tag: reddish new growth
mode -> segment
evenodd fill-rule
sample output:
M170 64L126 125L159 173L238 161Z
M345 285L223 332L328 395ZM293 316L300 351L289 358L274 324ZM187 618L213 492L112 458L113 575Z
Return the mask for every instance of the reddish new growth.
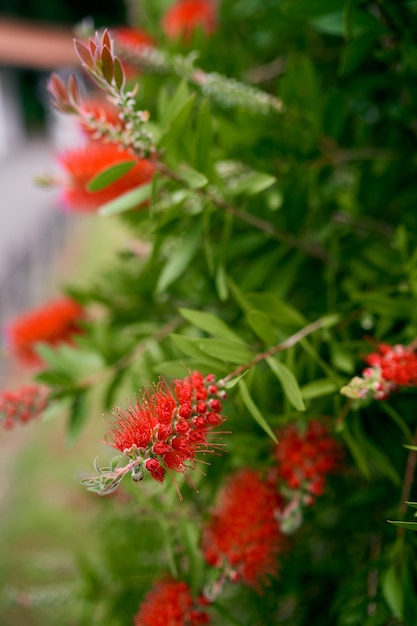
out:
M304 432L299 430L295 424L289 424L283 427L277 434L279 442L276 447L275 454L278 465L276 472L278 481L286 484L292 490L298 491L304 494L305 504L312 504L315 497L323 494L328 474L338 469L342 456L342 451L340 446L329 434L326 427L320 422L313 420L306 425Z
M84 317L83 308L76 302L66 297L62 297L48 303L42 307L25 313L13 321L7 329L6 333L11 350L21 362L30 365L39 365L43 363L35 350L36 343L43 342L53 346L63 343L71 343L73 336L81 331L79 323Z
M0 392L0 421L5 429L11 429L17 422L25 423L40 416L40 415L47 406L48 390L44 387L37 385L26 385L14 391L7 391Z
M71 210L87 212L96 210L102 205L116 198L120 195L135 188L151 181L155 172L155 167L149 160L136 157L128 150L120 149L116 144L93 141L79 148L69 150L60 156L59 161L68 176L62 192L61 199L64 205ZM99 191L89 191L87 187L90 181L103 170L125 161L137 161L134 166L122 176Z
M212 34L217 29L217 14L215 0L177 0L166 12L163 19L163 27L168 37L173 39L180 38L186 42L190 41L195 30L200 28L208 35Z
M204 611L202 611L197 601L192 598L191 591L185 582L173 580L158 581L147 595L134 619L134 626L201 626L210 623L209 615Z
M215 385L213 376L209 375L205 378L198 370L183 379L175 380L172 387L163 379L156 388L145 388L140 398L126 409L117 408L114 413L117 421L108 436L111 445L133 460L137 459L150 473L157 482L163 482L166 471L182 473L187 477L189 470L196 468L196 454L201 453L213 453L222 449L222 444L214 444L208 440L214 428L223 423L224 419L220 414L222 407L219 397L223 395ZM134 464L137 474L138 464Z
M203 533L202 547L206 561L214 567L222 567L233 582L239 580L256 588L266 581L268 576L277 574L278 567L277 556L284 546L283 538L276 517L281 505L280 498L271 484L261 479L258 472L248 469L244 469L231 476L225 486L221 490L217 505L212 513L211 518Z

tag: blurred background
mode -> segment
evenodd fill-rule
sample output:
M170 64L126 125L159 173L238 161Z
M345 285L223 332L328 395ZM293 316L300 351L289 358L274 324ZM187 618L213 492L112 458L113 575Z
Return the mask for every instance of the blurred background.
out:
M50 3L34 0L0 0L0 323L1 329L0 390L18 388L30 381L32 372L23 370L4 358L5 329L8 323L21 313L37 306L59 294L61 286L81 265L86 274L109 256L118 238L106 223L94 224L90 216L68 214L58 206L56 189L36 184L36 178L57 175L56 154L78 143L80 131L75 120L52 109L45 85L52 70L65 77L78 70L72 42L75 30L92 24L96 27L126 24L129 16L126 5L118 0L97 3L91 0L57 1ZM94 549L90 541L87 547L83 541L83 533L89 522L89 507L99 504L87 497L79 484L80 468L89 469L99 435L89 430L73 448L66 444L64 420L58 419L43 423L33 423L0 432L0 625L5 626L59 624L80 624L80 616L73 601L73 590L78 585L76 555Z

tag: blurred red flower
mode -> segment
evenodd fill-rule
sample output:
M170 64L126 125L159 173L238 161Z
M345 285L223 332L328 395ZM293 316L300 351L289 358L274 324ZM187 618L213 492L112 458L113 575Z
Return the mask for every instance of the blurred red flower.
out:
M121 27L112 29L111 33L114 39L116 46L118 45L126 49L134 55L135 51L136 50L141 47L155 47L156 43L152 36L142 29L129 27ZM123 60L123 65L127 78L131 78L139 73L138 68Z
M33 384L25 386L13 391L7 390L0 392L0 421L5 429L11 429L17 422L25 423L32 419L39 417L47 405L48 392L47 388L42 386Z
M378 347L378 352L370 354L364 359L371 367L379 369L381 376L384 380L399 386L417 386L417 355L415 351L400 344L393 346L381 343Z
M67 178L61 196L62 203L71 210L87 212L94 211L103 204L112 200L126 192L151 181L155 172L155 168L151 161L133 156L129 150L120 149L118 145L99 141L93 141L79 148L71 149L60 155L59 162L67 174ZM121 177L101 190L93 192L87 189L88 183L104 169L125 161L136 161L135 165Z
M20 361L29 365L40 365L42 361L35 351L36 344L42 342L52 345L71 342L73 336L81 331L79 323L84 316L83 308L76 302L68 298L63 297L50 302L37 309L26 312L13 321L6 330L6 334L11 350Z
M312 420L306 425L304 430L299 429L295 424L289 424L280 429L277 433L278 443L275 449L275 457L277 461L277 480L286 483L290 489L303 491L307 495L310 504L314 501L314 497L323 494L328 474L338 469L342 456L342 449L339 443L332 438L325 425L316 420Z
M242 469L230 477L220 492L217 505L212 513L210 521L203 531L202 547L206 561L214 567L223 567L233 580L239 580L258 589L261 584L266 582L268 575L276 575L278 570L277 556L284 548L286 541L281 533L276 514L282 504L281 499L271 484L261 479L259 473L250 469Z
M166 12L163 18L163 27L167 36L174 39L179 38L186 42L190 41L194 31L198 28L202 29L207 35L213 34L217 27L217 15L216 4L214 0L177 0Z
M196 601L192 599L191 590L185 582L168 579L170 580L158 581L146 596L143 602L134 618L134 626L202 626L210 622L209 616L206 612L201 610Z

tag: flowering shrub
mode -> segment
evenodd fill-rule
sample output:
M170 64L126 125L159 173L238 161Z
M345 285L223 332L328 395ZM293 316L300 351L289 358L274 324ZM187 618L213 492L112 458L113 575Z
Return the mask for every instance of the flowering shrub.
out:
M11 429L19 422L23 424L40 416L47 406L47 402L48 392L46 388L38 385L27 385L13 391L6 390L0 393L0 422L5 429Z
M40 349L46 365L36 381L49 386L48 409L67 416L70 439L75 439L89 420L105 413L104 441L118 454L82 479L90 494L99 521L94 528L96 554L83 553L81 581L73 602L78 612L72 623L123 625L174 624L325 626L413 626L417 623L416 566L415 523L408 518L415 501L417 452L416 387L417 221L415 209L416 14L414 3L238 0L231 2L145 0L140 7L141 27L151 34L152 46L104 30L75 44L81 65L98 91L118 112L117 118L86 108L76 79L52 75L47 86L56 109L75 116L87 131L88 142L60 158L66 177L62 202L73 211L94 211L94 219L121 220L133 238L92 284L80 286L75 277L68 293L86 311L83 332L71 346ZM29 336L19 329L10 345L31 351L34 343L63 337L48 320L29 322Z

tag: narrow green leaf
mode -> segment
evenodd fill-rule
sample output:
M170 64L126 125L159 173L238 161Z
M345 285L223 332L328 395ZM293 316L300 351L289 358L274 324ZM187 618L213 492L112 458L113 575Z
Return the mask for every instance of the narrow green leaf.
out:
M101 206L98 211L99 215L106 216L110 216L131 210L136 208L146 201L150 199L152 191L152 183L147 183L125 193L119 196L115 199Z
M304 411L305 407L300 388L296 379L291 370L276 357L268 357L266 361L273 372L280 382L284 392L288 400L293 406L293 407L299 411Z
M301 387L301 393L304 400L310 400L327 395L335 392L339 390L339 386L335 382L334 380L327 378L323 378L311 382Z
M213 335L213 336L240 342L240 343L244 343L243 341L225 322L215 315L210 313L184 308L180 308L179 312L185 319L198 328Z
M417 509L417 502L414 502L406 501L406 504L411 507L415 509Z
M247 318L248 323L251 328L254 332L265 344L270 345L274 343L276 337L274 328L270 317L266 313L257 310L253 310L248 313Z
M68 429L68 433L67 435L69 444L73 445L78 438L86 422L88 415L88 410L87 393L83 391L76 394L73 399L71 411L69 418Z
M170 127L166 132L162 134L158 142L158 147L166 149L171 145L175 143L179 137L183 134L185 127L189 120L194 104L195 98L195 94L192 94L186 101L175 117L172 120Z
M210 339L194 339L195 343L202 352L214 357L224 362L239 364L247 363L251 361L252 355L248 348L240 341L239 342L222 339Z
M192 231L188 231L186 236L182 241L178 241L177 247L170 255L162 270L157 282L156 289L156 293L161 293L176 280L184 275L186 271L190 266L192 260L199 248L201 240L201 224Z
M179 350L191 358L197 361L201 361L205 362L207 366L213 368L217 368L223 364L223 363L207 354L206 354L199 349L194 338L192 338L182 335L174 334L170 334L170 338Z
M412 530L417 531L417 522L396 521L388 520L387 521L387 522L398 527L403 528L407 530Z
M199 172L189 167L185 168L181 168L178 173L181 178L190 189L196 189L204 187L208 182L207 178Z
M264 417L254 402L249 392L245 381L241 379L238 384L240 395L244 404L252 416L262 429L277 443L277 439L273 431Z
M204 100L200 108L197 123L195 134L195 143L194 141L195 151L194 162L195 166L199 171L206 172L211 168L211 151L213 131L212 126L212 120L210 108L208 101Z
M276 294L267 292L263 293L252 293L246 294L247 299L252 303L252 307L271 316L271 318L280 324L303 325L307 323L307 320L304 315L292 306L280 299Z
M382 582L382 592L385 600L396 618L402 620L404 604L404 594L399 573L396 567L391 566L386 572Z
M260 172L253 171L239 178L239 183L228 189L234 197L235 196L243 194L251 196L256 195L265 190L276 182L276 177Z
M122 177L126 173L132 169L137 163L137 161L131 160L125 160L105 168L90 180L87 186L88 190L93 192L98 191Z

